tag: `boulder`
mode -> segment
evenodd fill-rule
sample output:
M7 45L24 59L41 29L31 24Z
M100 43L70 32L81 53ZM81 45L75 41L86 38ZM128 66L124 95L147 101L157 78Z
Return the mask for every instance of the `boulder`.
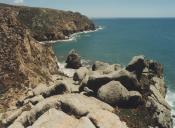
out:
M74 72L73 80L75 81L79 81L80 82L85 78L89 71L88 70L86 67L82 67L78 69L77 69L75 73Z
M63 112L55 109L56 108L53 108L49 110L40 117L32 126L32 128L75 128L78 124L78 119L74 118L75 117L70 116Z
M78 126L75 127L77 128L96 128L92 122L91 122L89 118L85 117L81 117L83 118L80 118L78 125Z
M45 116L44 117L47 115L49 116L47 113L46 115L44 114L48 112L47 111L53 108L57 109L58 111L60 110L68 114L73 115L76 117L80 117L85 116L89 113L99 110L105 110L111 113L114 111L113 107L93 97L89 97L79 94L62 94L64 95L59 95L50 97L43 100L34 106L31 110L22 112L23 113L14 120L14 122L8 127L14 128L17 126L25 127L30 126L38 126L34 123L41 124L43 123L43 120L47 121L41 116ZM48 123L52 122L52 121L48 119L55 119L55 118L50 117L52 118L45 118L49 121ZM58 125L62 126L61 124L57 123ZM59 121L59 119L56 119L57 120ZM38 121L39 123L36 122Z
M109 65L110 64L99 61L96 61L92 66L92 69L93 71L102 70L106 69Z
M101 75L90 75L89 78L88 82L86 86L95 92L97 92L99 88L103 85L107 84L109 82L115 80L113 81L118 81L123 85L130 91L131 90L138 90L140 87L140 85L135 75L134 74L129 72L124 69L120 69L122 70L115 71L109 74ZM81 88L83 88L82 86Z
M40 102L29 111L26 111L22 112L22 114L16 119L15 120L9 127L12 128L17 128L15 127L20 126L19 128L23 128L21 127L25 128L23 127L26 126L33 124L40 116L51 108L56 108L60 106L60 101L59 103L55 97L50 97L52 98L48 98Z
M35 96L36 95L42 95L43 97L47 97L52 96L58 94L62 94L66 92L70 92L70 88L67 84L66 82L62 81L58 81L58 83L54 85L48 87L46 86L40 86L36 87L33 91Z
M111 112L115 110L109 105L93 97L89 97L79 94L69 94L65 95L67 94L64 95L59 97L58 99L60 100L61 104L61 108L64 112L73 114L74 115L80 117L86 115L94 110L96 110L103 109Z
M92 71L98 71L102 73L103 74L108 74L114 71L121 69L121 65L117 64L110 65L110 64L99 61L97 61L93 64L92 69Z
M122 122L117 115L109 112L110 111L102 110L97 110L88 114L88 118L93 122L94 125L95 123L96 128L128 128L125 122Z
M78 69L79 68L82 66L81 62L81 58L79 54L74 50L71 50L69 53L68 58L67 56L66 64L67 62L66 68Z
M134 72L137 76L139 79L141 74L142 74L143 70L146 66L145 62L144 57L143 55L139 55L141 56L137 56L133 57L133 58L130 62L126 68L126 70L131 71L129 72Z
M102 100L110 104L115 105L120 105L126 102L127 102L128 98L128 91L120 82L116 81L112 81L108 83L107 84L102 86L98 91L98 97Z

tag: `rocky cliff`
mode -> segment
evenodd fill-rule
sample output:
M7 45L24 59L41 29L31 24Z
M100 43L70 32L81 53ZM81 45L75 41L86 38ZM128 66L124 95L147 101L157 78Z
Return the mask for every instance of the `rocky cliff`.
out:
M90 20L85 16L77 12L65 11L57 10L53 9L41 8L28 7L22 6L11 6L3 4L1 4L0 7L3 8L5 7L10 9L11 10L16 11L16 17L18 20L20 22L28 28L30 32L32 37L39 41L46 41L53 40L64 39L72 34L76 32L79 32L87 30L94 30L95 28L95 26L91 20Z
M26 88L32 88L36 86L41 83L48 83L53 82L53 80L58 73L58 69L57 60L52 50L52 47L48 44L40 44L39 41L50 40L63 39L73 33L86 30L94 29L94 24L86 17L78 13L60 11L51 9L37 8L12 6L4 4L0 4L0 89L1 93L6 91L7 96L4 94L0 104L8 105L11 100L25 93Z

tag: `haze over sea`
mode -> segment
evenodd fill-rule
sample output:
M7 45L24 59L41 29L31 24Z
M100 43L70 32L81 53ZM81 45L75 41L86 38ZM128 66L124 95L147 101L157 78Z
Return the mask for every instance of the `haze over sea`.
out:
M94 19L95 24L103 27L103 29L95 32L81 34L74 36L73 40L67 42L54 44L54 49L57 56L59 60L64 60L70 50L74 49L79 52L81 56L85 59L93 61L98 60L104 61L110 63L117 63L127 65L133 56L142 54L147 58L159 61L160 63L164 65L164 69L166 84L168 87L168 94L167 98L169 102L175 111L175 19L171 18L162 19L160 18L144 18L140 19L134 18L133 19L129 18L124 18L122 19Z

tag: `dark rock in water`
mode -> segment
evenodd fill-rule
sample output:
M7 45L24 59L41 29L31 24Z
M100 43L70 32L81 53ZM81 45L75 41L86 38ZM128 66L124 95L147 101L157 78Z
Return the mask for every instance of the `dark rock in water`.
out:
M81 58L79 54L74 50L71 50L69 53L68 58L67 56L66 64L67 62L66 68L78 69L79 68L82 66L81 62Z
M133 58L126 68L126 70L131 71L129 72L133 72L137 75L138 79L142 73L144 68L145 68L146 65L145 64L144 56L140 55L142 56L137 56L133 57Z

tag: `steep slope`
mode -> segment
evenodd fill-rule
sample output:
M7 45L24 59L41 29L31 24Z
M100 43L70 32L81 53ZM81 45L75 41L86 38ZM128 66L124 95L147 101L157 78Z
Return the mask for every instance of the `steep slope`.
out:
M36 86L41 83L48 84L53 81L53 76L58 75L58 68L56 56L53 53L51 45L45 44L41 44L37 41L47 40L62 39L66 36L72 33L89 29L94 29L91 21L86 18L86 17L76 13L59 11L47 9L24 7L11 6L3 4L0 4L0 93L7 91L3 96L4 98L6 93L8 95L5 99L1 98L0 105L9 103L13 99L25 93L25 91L20 91L29 87L32 88Z

